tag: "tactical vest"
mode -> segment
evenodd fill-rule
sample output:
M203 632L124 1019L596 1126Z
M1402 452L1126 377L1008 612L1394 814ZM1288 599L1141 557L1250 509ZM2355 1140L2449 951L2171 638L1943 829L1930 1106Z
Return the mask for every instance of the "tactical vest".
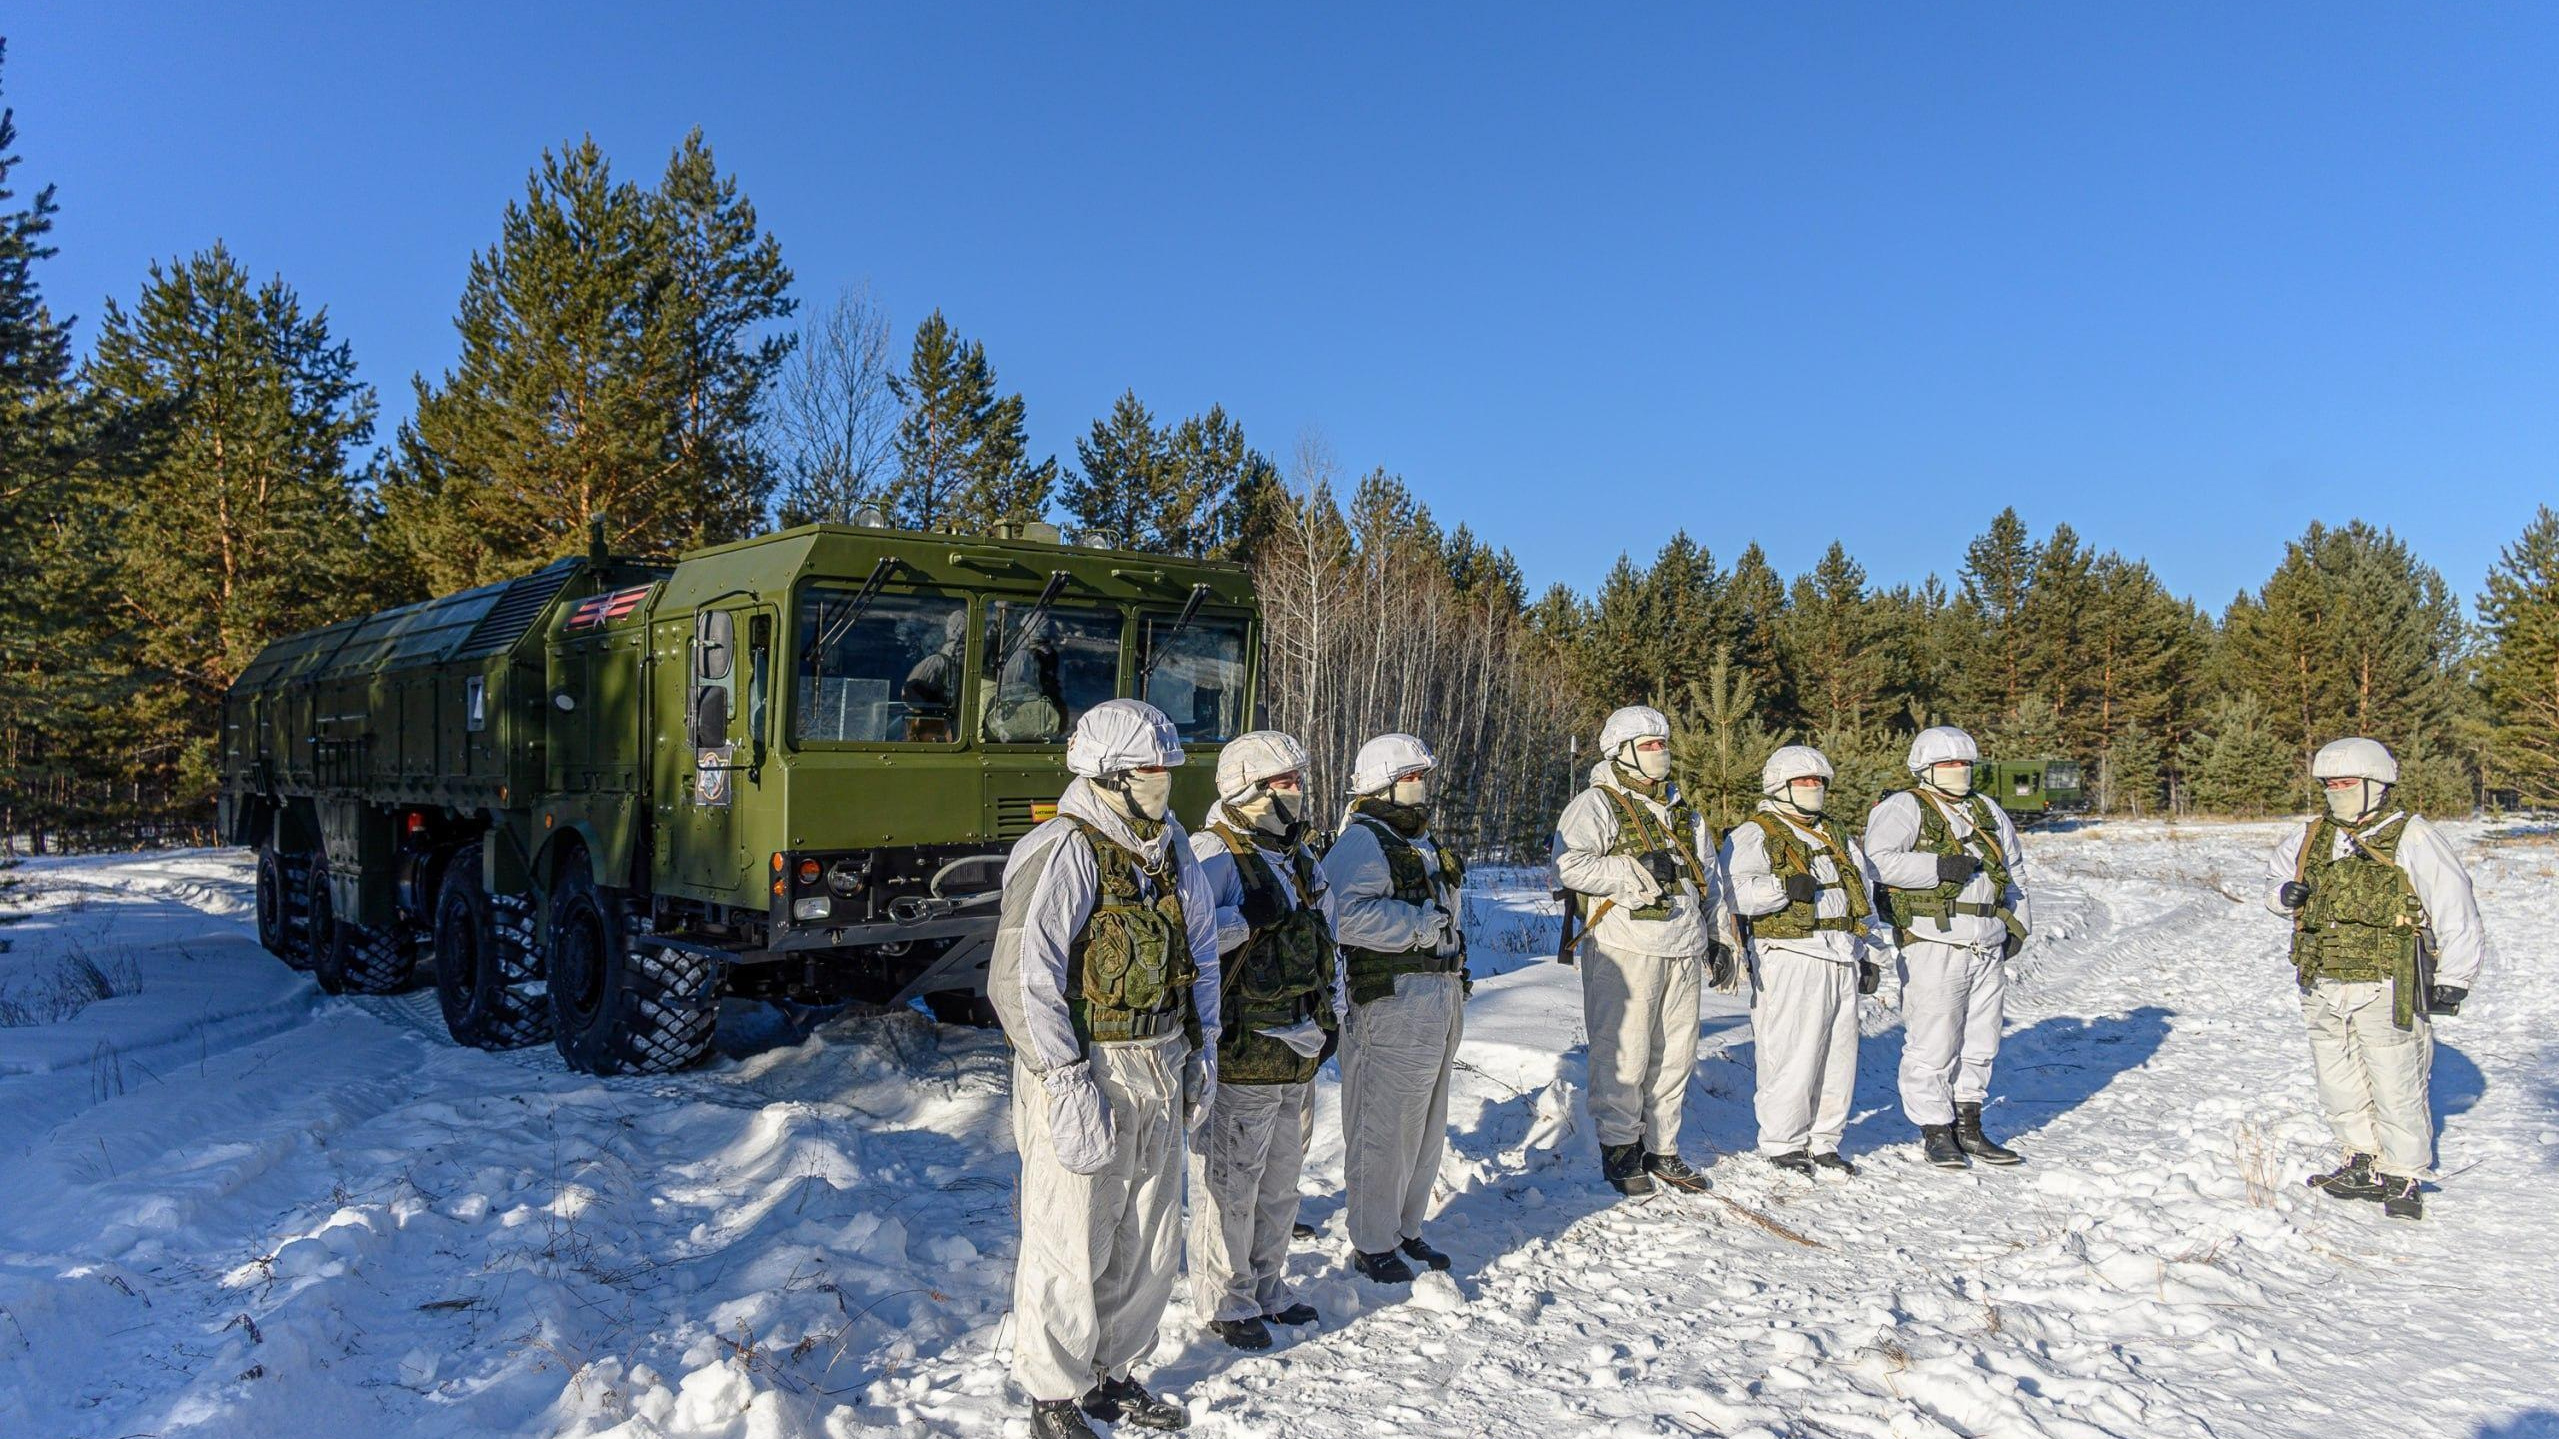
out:
M1962 797L1966 815L1981 846L1976 855L1993 884L1995 899L1989 903L1960 901L1957 897L1970 881L1941 881L1933 886L1907 889L1887 886L1886 897L1898 941L1907 945L1914 937L1912 921L1923 917L1943 921L1959 915L1997 919L2020 941L2026 937L2026 929L2005 902L2012 878L2007 857L2000 843L1997 817L1989 800L1976 792ZM1915 788L1899 792L1911 794L1920 816L1920 832L1913 851L1943 857L1970 852L1938 804Z
M1846 899L1847 915L1835 918L1818 916L1819 892L1812 900L1790 902L1784 909L1746 920L1752 937L1766 939L1802 939L1821 932L1857 933L1873 913L1871 901L1852 855L1848 833L1837 820L1823 815L1816 822L1833 858L1839 881L1820 888L1842 890ZM1782 881L1797 875L1813 875L1813 851L1789 823L1764 809L1749 816L1766 837L1766 851L1772 875Z
M2297 861L2296 877L2311 888L2309 900L2296 916L2291 956L2304 992L2317 980L2393 983L2393 1023L2411 1029L2419 1000L2417 979L2420 945L2426 943L2424 908L2395 854L2407 830L2404 812L2359 833L2324 814L2311 824ZM2332 859L2337 835L2343 832L2352 839L2345 857Z
M1613 785L1601 784L1593 786L1608 798L1618 817L1617 834L1608 854L1633 859L1653 850L1675 853L1689 865L1689 875L1703 896L1708 886L1708 871L1691 841L1698 828L1697 814L1683 799L1670 805L1667 823L1650 805ZM1666 891L1648 906L1627 911L1634 919L1657 921L1670 918L1672 893Z
M1224 958L1221 971L1222 1029L1219 1047L1220 1082L1251 1084L1301 1083L1312 1079L1321 1061L1298 1055L1289 1045L1258 1031L1293 1026L1312 1016L1327 1032L1337 1025L1330 1000L1338 961L1332 936L1315 899L1319 888L1310 857L1294 846L1289 855L1292 872L1284 877L1249 839L1221 823L1210 828L1230 852L1246 892L1276 892L1286 903L1285 917Z
M1465 943L1462 931L1456 935L1456 953L1441 957L1429 945L1397 953L1343 945L1340 950L1347 967L1349 998L1358 1005L1391 996L1397 976L1409 973L1450 973L1464 970ZM1443 889L1434 887L1430 866L1417 847L1381 819L1354 810L1354 822L1364 823L1376 836L1389 869L1392 899L1424 907L1442 903ZM1463 863L1451 848L1437 843L1441 883L1449 894L1463 888Z
M1191 989L1198 976L1179 890L1178 857L1168 843L1161 866L1150 869L1136 855L1085 820L1066 817L1089 844L1100 875L1095 907L1069 948L1066 991L1071 1022L1079 1041L1089 1044L1152 1039L1181 1026L1196 1047L1202 1038ZM1141 875L1154 888L1151 899L1140 884Z

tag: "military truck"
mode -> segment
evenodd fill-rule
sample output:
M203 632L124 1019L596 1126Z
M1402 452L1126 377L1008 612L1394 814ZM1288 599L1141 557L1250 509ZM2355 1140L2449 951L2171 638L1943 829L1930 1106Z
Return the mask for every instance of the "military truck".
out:
M1995 801L2021 824L2076 812L2084 807L2081 769L2076 761L2060 758L2030 760L1981 761L1975 764L1973 789Z
M1002 863L1010 843L1054 812L1068 730L1086 707L1115 696L1144 696L1171 716L1194 757L1176 776L1176 805L1196 813L1211 800L1216 750L1254 717L1261 627L1248 574L1235 565L1061 544L1046 525L985 537L812 524L651 564L590 550L518 578L342 622L270 644L238 679L223 703L219 823L228 841L256 848L258 936L331 992L391 992L428 961L453 1039L487 1049L552 1042L572 1067L597 1074L671 1071L707 1051L725 995L811 1006L924 1000L946 1019L981 1014Z

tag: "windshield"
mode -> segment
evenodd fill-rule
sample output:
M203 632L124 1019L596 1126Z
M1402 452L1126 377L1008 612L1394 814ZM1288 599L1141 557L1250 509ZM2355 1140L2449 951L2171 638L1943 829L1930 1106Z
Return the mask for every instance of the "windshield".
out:
M855 590L813 586L802 593L798 613L797 702L793 725L794 740L805 742L946 743L954 739L965 665L966 601L937 595L878 595L855 617Z
M2049 788L2063 789L2080 787L2082 780L2080 767L2075 761L2053 761L2046 766L2046 783Z
M1166 646L1148 678L1144 698L1171 718L1183 741L1220 743L1243 731L1246 723L1246 628L1243 620L1199 616L1177 634L1173 633L1177 615L1148 615L1143 622L1142 666L1158 644Z
M985 608L984 653L993 678L982 680L981 738L994 743L1041 744L1062 742L1084 710L1118 695L1123 620L1118 611L1055 604L1034 619L1032 601L991 601Z

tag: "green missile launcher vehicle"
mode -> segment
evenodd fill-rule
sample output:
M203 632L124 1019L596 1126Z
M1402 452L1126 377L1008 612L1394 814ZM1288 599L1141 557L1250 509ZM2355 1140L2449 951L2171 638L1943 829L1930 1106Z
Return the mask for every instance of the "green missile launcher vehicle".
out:
M1975 764L1973 784L1975 791L1992 799L2021 824L2078 812L2085 806L2082 773L2078 762L2060 757L2034 760L1981 761Z
M1197 814L1212 800L1216 749L1253 724L1261 626L1248 574L1236 565L1065 545L1044 525L993 538L814 524L686 554L669 568L588 551L517 579L347 621L270 644L224 700L219 823L227 840L256 848L259 938L332 992L389 992L430 959L446 1022L458 1043L494 1049L552 1041L574 1068L601 1074L670 1071L703 1055L728 995L808 1006L923 1000L945 1019L979 1013L1008 846L1048 815L1067 782L1063 741L1084 709L1115 696L1143 696L1175 720L1192 758L1176 775L1176 807Z

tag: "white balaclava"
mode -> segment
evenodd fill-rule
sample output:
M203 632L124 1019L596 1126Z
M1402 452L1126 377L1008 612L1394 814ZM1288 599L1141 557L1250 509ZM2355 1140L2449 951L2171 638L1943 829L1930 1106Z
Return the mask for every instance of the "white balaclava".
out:
M1230 814L1254 830L1292 841L1301 833L1305 797L1304 788L1308 758L1302 746L1291 735L1265 729L1240 736L1223 749L1216 769L1220 800ZM1294 780L1298 788L1289 792L1269 787L1280 780Z
M1177 732L1162 712L1138 700L1114 699L1093 707L1080 718L1068 742L1066 758L1070 772L1086 778L1116 808L1137 823L1162 823L1169 811L1172 782L1169 768L1185 763Z
M2398 765L2389 750L2377 741L2359 737L2336 740L2326 745L2313 757L2312 774L2323 786L2323 796L2330 815L2340 823L2356 824L2381 809L2398 777ZM2357 779L2354 785L2328 788L2330 780Z
M1967 732L1952 726L1932 726L1915 736L1907 758L1907 767L1924 784L1944 795L1961 799L1972 792L1972 767L1980 758L1978 746Z
M1173 780L1169 769L1119 771L1103 776L1097 782L1097 787L1131 818L1152 822L1162 822L1169 811Z
M1946 762L1930 767L1925 776L1925 782L1942 793L1958 799L1971 793L1973 765L1968 762Z
M1390 788L1390 797L1393 803L1409 808L1419 808L1427 804L1430 798L1430 779L1427 772L1406 775L1397 779Z
M1670 728L1665 715L1651 706L1626 706L1610 714L1602 727L1600 748L1614 763L1650 784L1657 784L1669 776L1672 762L1668 747ZM1643 748L1648 742L1656 747Z
M1789 745L1777 750L1763 766L1762 793L1778 806L1806 819L1819 815L1826 805L1828 781L1834 777L1835 770L1823 754L1809 746Z

